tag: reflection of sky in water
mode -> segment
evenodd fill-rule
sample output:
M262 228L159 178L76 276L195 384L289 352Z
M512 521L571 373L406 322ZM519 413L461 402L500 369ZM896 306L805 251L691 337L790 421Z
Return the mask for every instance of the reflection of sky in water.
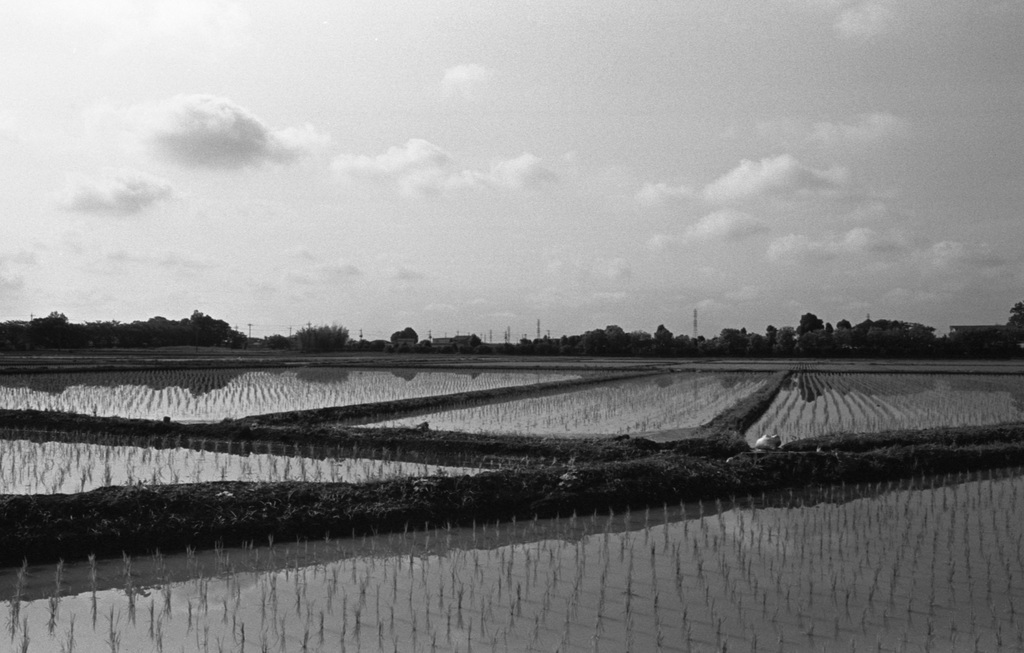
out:
M1024 377L1017 375L943 374L842 374L798 373L790 378L767 411L747 433L747 441L752 442L765 433L779 433L784 441L833 433L854 432L875 432L897 429L913 429L994 424L1024 420Z
M82 492L105 486L134 484L179 484L227 480L232 481L276 482L283 481L348 482L354 483L398 477L474 473L468 468L355 458L328 459L324 460L295 456L259 454L240 455L180 448L162 449L80 443L46 442L39 443L22 440L0 440L0 494L46 494Z
M688 373L619 381L563 392L497 402L378 423L373 426L413 426L423 421L428 421L432 429L475 432L556 436L614 435L651 433L671 429L696 427L709 421L720 412L759 389L768 377L769 373Z
M1024 570L1015 545L1024 534L1024 522L1006 518L1024 498L1024 481L1018 471L1008 477L881 491L874 488L824 489L821 495L797 493L793 502L745 504L715 512L714 502L705 502L703 519L689 503L684 520L679 509L507 524L361 538L247 548L134 559L129 577L121 560L98 562L94 614L88 562L65 566L60 603L52 604L55 566L32 567L14 625L0 641L18 646L26 626L33 650L59 651L74 618L75 651L109 651L112 631L124 651L275 650L388 651L547 650L662 650L780 650L838 650L924 650L930 640L932 650L997 650L1000 638L1009 650L1024 621L1013 582ZM15 570L0 570L0 584L15 591ZM56 605L54 628L48 628L51 605ZM11 614L11 602L0 600L0 610Z
M156 419L166 416L179 421L213 421L259 414L378 402L579 378L578 374L551 372L481 372L345 370L333 368L306 368L296 371L266 370L240 372L236 370L196 370L163 372L0 375L0 408L52 410L98 415Z

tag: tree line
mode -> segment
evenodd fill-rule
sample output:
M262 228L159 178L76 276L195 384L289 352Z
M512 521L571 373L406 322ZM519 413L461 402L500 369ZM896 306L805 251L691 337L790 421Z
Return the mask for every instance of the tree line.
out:
M223 321L204 314L196 309L190 317L176 320L158 316L135 322L103 321L72 323L63 313L53 312L46 316L29 320L0 322L0 350L25 351L39 349L67 350L72 349L148 348L182 346L243 348L246 344L246 336Z
M1024 355L1024 300L1013 305L1006 325L976 327L936 337L934 327L912 322L869 318L855 325L843 318L834 325L809 312L801 316L797 326L767 326L762 333L727 327L714 337L676 335L661 324L652 333L642 330L626 331L617 324L557 338L522 339L518 342L484 343L476 334L436 340L422 340L410 326L393 333L390 340L351 340L348 329L338 325L308 325L292 336L272 335L260 344L271 349L296 349L307 352L359 351L397 353L453 353L474 354L657 357L884 357L915 358L1004 357ZM179 346L244 348L249 345L247 337L223 321L196 311L190 317L174 321L160 316L129 323L104 321L75 324L58 312L32 320L0 322L0 350L136 348Z

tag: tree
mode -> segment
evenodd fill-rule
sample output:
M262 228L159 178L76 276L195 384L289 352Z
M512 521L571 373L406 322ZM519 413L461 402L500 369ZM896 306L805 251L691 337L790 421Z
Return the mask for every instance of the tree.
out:
M718 345L722 354L732 356L740 356L745 355L748 343L746 335L740 330L732 328L724 328L720 333L718 340Z
M348 329L342 326L336 325L307 326L296 333L300 347L303 352L324 352L343 351L349 335Z
M406 327L400 331L397 331L392 334L390 339L393 344L398 344L398 340L411 341L415 344L419 341L417 332L410 327Z
M605 333L607 337L608 354L614 356L628 354L629 340L628 334L619 325L608 325L605 329Z
M653 338L655 342L654 348L657 355L662 356L667 356L671 354L672 348L673 334L663 324L658 326Z
M808 332L824 329L824 322L813 313L807 313L801 316L799 325L796 332L798 336Z
M283 350L291 348L291 340L286 336L279 334L274 334L266 338L267 348L275 350Z
M1024 328L1024 301L1018 301L1010 310L1011 315L1008 321L1007 325L1021 328Z
M796 343L796 330L792 327L787 326L778 330L777 335L777 339L773 349L775 353L785 356L792 356Z
M29 339L33 347L61 349L68 346L68 334L70 327L68 318L62 313L53 310L47 317L35 318L29 322Z

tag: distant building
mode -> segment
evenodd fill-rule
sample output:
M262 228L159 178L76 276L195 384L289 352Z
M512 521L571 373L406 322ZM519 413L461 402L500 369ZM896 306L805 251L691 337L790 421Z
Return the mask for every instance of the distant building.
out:
M433 347L456 346L470 346L472 336L470 335L461 336L447 337L439 337L433 338L431 342Z

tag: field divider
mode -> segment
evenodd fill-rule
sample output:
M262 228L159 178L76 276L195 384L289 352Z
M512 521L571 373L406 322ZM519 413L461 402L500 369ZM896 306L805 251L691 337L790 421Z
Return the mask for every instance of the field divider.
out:
M716 432L734 432L742 435L765 414L792 375L793 371L780 371L772 374L760 390L741 400L718 415L701 428Z
M559 393L579 388L615 381L662 375L668 373L660 370L614 374L606 374L581 378L488 389L442 395L436 395L398 400L304 410L269 413L244 417L234 421L242 424L257 425L306 424L333 422L348 426L352 426L379 421L424 415L443 410Z
M862 453L833 452L740 456L730 461L674 455L656 455L629 461L506 469L469 476L437 476L369 482L358 484L301 482L262 483L220 482L167 486L109 487L71 495L0 495L0 565L81 559L93 552L100 557L128 555L253 542L324 538L326 531L339 536L406 531L444 524L460 525L504 520L591 514L702 500L750 496L781 489L844 483L879 482L1024 464L1024 441L964 447L929 445L894 447Z

